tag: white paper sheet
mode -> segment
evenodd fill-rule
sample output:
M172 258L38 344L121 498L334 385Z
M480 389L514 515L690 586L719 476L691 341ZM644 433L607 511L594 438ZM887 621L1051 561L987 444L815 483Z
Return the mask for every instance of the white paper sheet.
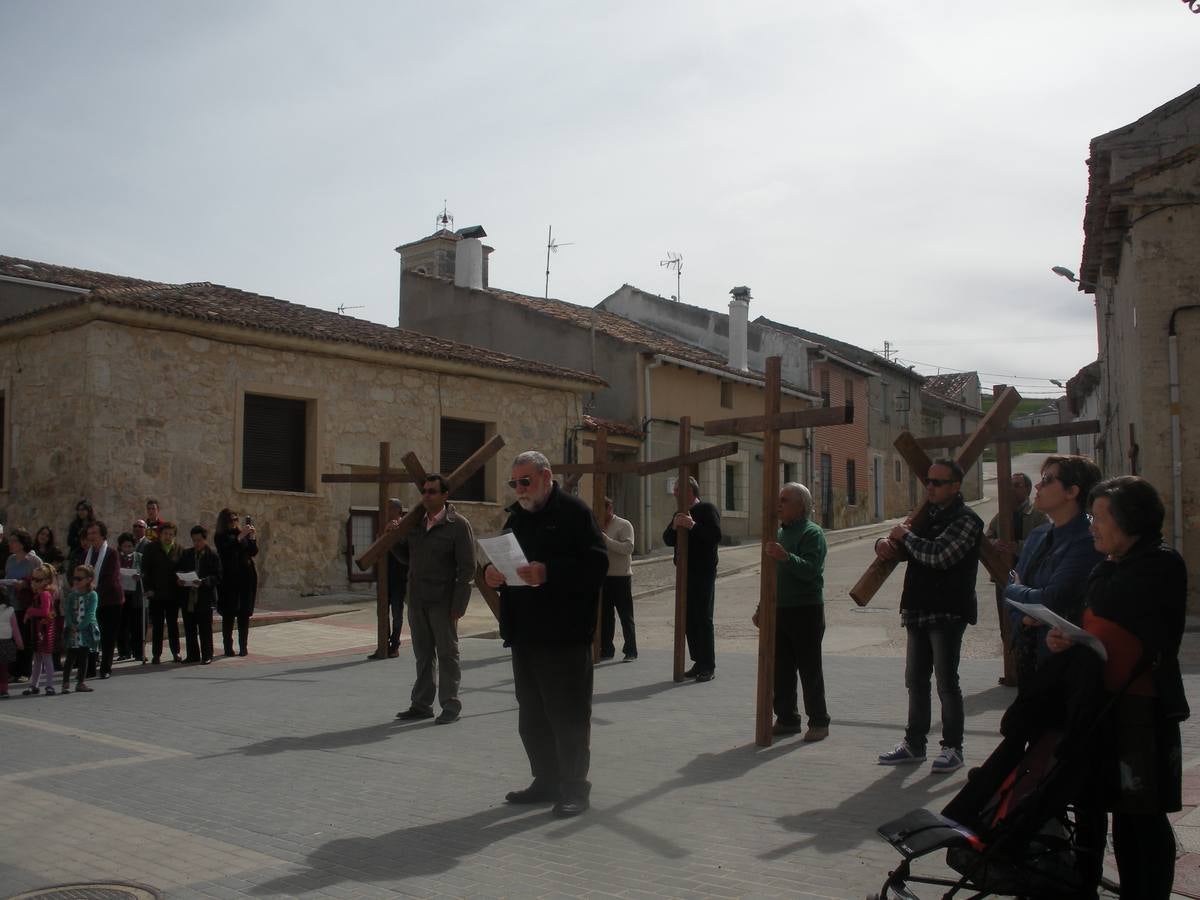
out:
M122 567L120 571L122 590L131 592L137 590L137 570L133 568L126 568Z
M1038 604L1024 604L1005 597L1006 602L1026 615L1060 631L1076 643L1083 644L1094 650L1103 660L1107 660L1107 652L1102 642L1094 635L1086 631L1062 617L1044 605Z
M187 587L195 587L200 583L200 579L196 572L192 571L193 572L183 572L177 573L177 577L180 583Z
M509 531L493 537L476 539L478 544L490 561L504 576L509 585L524 585L528 584L517 573L517 568L528 564L524 554L514 535Z

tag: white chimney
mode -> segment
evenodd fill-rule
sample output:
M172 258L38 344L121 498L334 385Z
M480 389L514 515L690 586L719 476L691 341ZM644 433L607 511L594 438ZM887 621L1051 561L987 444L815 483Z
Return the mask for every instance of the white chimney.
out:
M750 288L743 286L731 288L732 299L729 304L728 351L729 368L748 371L748 323L749 301L751 299Z
M480 238L462 238L457 242L455 250L455 272L454 285L477 289L483 289L483 246Z

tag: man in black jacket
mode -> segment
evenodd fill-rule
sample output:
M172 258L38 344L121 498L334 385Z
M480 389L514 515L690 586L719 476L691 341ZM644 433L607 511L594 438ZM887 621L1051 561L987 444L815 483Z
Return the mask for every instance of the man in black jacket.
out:
M694 677L698 683L710 681L715 677L715 647L714 624L715 581L718 562L718 545L721 539L720 514L715 505L699 498L699 484L695 478L689 477L686 487L688 512L675 514L662 536L667 546L675 547L678 526L689 531L686 588L686 637L693 666L684 673L685 677ZM674 490L675 496L679 496L680 486L677 482Z
M554 815L571 816L584 812L589 806L590 725L593 678L591 647L597 616L600 589L608 567L606 545L591 512L582 501L559 490L545 455L531 449L515 457L509 484L517 496L504 527L512 531L528 563L516 570L524 585L508 584L503 574L490 562L483 574L488 585L500 591L500 636L511 645L515 692L519 708L519 732L531 766L533 781L528 788L506 794L507 802L517 804L554 801Z
M964 708L958 673L961 644L966 625L975 623L977 615L976 581L983 522L964 502L960 492L963 472L954 460L940 459L931 464L925 481L930 514L920 529L913 530L907 522L896 526L886 539L878 540L875 547L878 557L888 560L908 559L901 600L901 618L907 634L905 682L910 700L905 738L894 749L877 757L883 766L923 762L926 758L926 741L931 722L930 676L935 675L942 713L942 749L930 767L933 774L951 773L963 765Z

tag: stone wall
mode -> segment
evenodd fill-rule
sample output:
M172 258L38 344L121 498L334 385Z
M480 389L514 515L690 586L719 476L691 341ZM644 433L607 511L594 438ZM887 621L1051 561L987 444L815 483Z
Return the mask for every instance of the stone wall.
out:
M99 321L50 335L0 344L0 378L12 416L10 478L0 500L6 526L51 524L63 536L76 500L87 495L113 531L124 530L142 512L147 495L160 499L164 517L178 521L182 534L196 522L213 528L218 510L227 505L254 516L260 538L261 599L282 606L299 595L349 590L345 558L345 525L349 507L361 498L362 487L319 484L319 474L378 464L378 442L390 441L393 467L412 449L430 472L438 469L438 424L441 414L491 423L508 444L489 469L489 502L461 505L480 534L498 529L509 492L501 483L514 453L533 446L558 457L571 426L579 423L580 405L574 392L368 362L318 353L285 351ZM240 410L245 392L297 397L310 401L310 439L314 444L306 493L242 490L240 486ZM411 504L417 496L414 486L392 490ZM365 489L373 507L375 487Z

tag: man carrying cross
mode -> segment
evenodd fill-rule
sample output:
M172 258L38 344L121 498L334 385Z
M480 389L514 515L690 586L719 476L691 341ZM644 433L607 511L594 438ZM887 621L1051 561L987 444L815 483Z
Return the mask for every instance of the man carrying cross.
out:
M700 499L698 481L692 476L684 482L677 482L673 491L677 499L685 491L687 512L677 512L663 534L664 543L674 548L677 542L677 528L688 529L689 551L686 566L686 635L693 666L683 673L684 677L693 677L700 683L711 681L715 676L715 642L714 623L715 583L718 565L718 548L721 538L721 521L719 512L714 504Z
M934 774L951 773L963 765L964 708L958 673L961 644L966 625L975 623L977 615L976 582L983 522L964 502L960 489L964 471L951 459L938 459L929 468L925 480L930 516L915 530L907 523L896 526L886 539L876 541L876 556L884 560L908 559L901 601L901 620L907 632L905 683L909 697L908 718L904 740L877 758L882 765L917 763L926 760L926 741L931 722L930 676L935 674L942 715L942 749L930 768Z

